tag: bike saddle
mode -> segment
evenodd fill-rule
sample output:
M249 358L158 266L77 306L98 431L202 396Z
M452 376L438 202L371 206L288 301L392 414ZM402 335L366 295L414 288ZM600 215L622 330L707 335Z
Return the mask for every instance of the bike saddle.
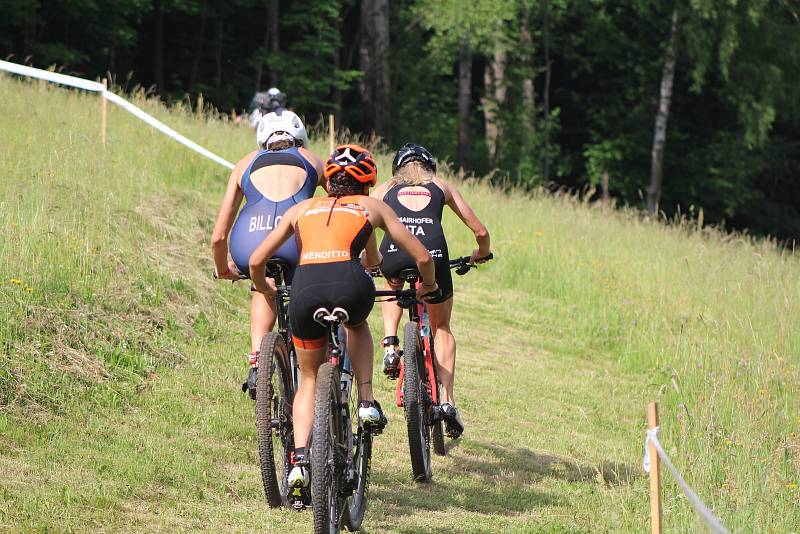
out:
M416 268L408 268L400 271L396 277L409 281L420 278L420 274Z
M347 323L349 320L349 315L347 311L340 307L336 307L331 311L324 307L320 307L314 312L313 317L315 321L325 326L329 323L335 321L342 323Z

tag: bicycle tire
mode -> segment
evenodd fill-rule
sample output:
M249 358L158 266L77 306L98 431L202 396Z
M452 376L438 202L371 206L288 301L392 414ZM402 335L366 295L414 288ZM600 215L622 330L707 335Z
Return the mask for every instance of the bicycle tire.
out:
M329 362L321 364L317 376L315 410L311 439L311 452L312 504L315 534L335 534L340 532L341 513L343 501L340 497L340 471L341 459L337 458L341 434L338 423L340 400L338 369Z
M430 434L426 419L426 409L422 392L423 385L419 366L422 361L422 355L419 342L418 331L418 326L416 322L410 322L405 325L403 341L404 345L403 363L404 367L403 399L405 416L407 425L412 471L414 480L425 483L431 479L430 443Z
M356 449L353 456L353 464L356 471L356 485L352 496L347 499L342 518L342 525L350 531L355 532L360 529L366 512L372 449L372 434L361 427L358 431L356 442Z
M291 421L291 408L293 397L293 388L290 374L288 349L282 336L274 332L269 332L263 337L259 361L259 371L257 375L255 410L261 478L267 502L270 507L278 507L287 505L287 480L293 447L293 431ZM273 420L278 422L278 428L274 427Z

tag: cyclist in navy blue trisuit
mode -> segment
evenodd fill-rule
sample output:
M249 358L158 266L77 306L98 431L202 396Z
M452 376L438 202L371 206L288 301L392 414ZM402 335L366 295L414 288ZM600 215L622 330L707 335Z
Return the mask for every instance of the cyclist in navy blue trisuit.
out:
M257 131L257 139L260 150L252 152L238 162L231 174L212 235L212 251L217 278L238 280L240 273L250 276L248 268L251 253L278 224L286 211L297 203L312 197L317 186L325 184L321 159L307 149L308 138L301 120L292 111L283 110L263 116ZM255 380L260 344L264 335L273 328L276 318L275 302L256 292L252 296L250 313L251 352L248 358L251 368L248 379L243 388L255 396ZM290 268L284 275L290 281L298 259L298 248L293 240L284 244L273 257L282 260ZM236 214L244 198L245 206ZM232 261L227 258L229 250Z

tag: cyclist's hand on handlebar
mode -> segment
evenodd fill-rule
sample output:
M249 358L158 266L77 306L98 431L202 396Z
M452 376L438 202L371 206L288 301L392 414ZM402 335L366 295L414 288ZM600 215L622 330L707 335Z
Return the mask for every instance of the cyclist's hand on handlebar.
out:
M420 282L416 290L416 299L419 301L423 300L425 296L431 294L435 294L439 292L439 286L435 282L433 286L426 286Z
M240 280L240 273L236 265L233 261L229 261L227 271L221 273L215 271L215 278L220 279L235 281Z
M265 277L266 283L265 287L261 288L257 287L254 283L251 287L251 290L259 292L270 298L274 297L277 293L277 287L273 278Z
M470 264L477 264L475 263L481 264L489 261L491 255L492 255L491 251L486 252L479 249L475 249L472 253L470 257Z

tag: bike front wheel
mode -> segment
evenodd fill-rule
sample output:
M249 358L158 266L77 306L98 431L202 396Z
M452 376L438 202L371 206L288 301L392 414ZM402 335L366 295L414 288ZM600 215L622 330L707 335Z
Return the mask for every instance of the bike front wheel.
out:
M431 480L430 441L430 433L426 418L427 414L424 397L424 368L421 370L422 356L418 333L418 327L416 322L410 322L405 325L403 341L404 345L403 364L404 368L403 395L404 410L406 419L413 476L416 481L425 482Z
M315 534L334 534L339 532L344 501L341 497L342 467L345 461L341 454L347 449L339 423L340 398L338 369L328 361L320 366L317 376L315 410L311 440L311 467L314 528Z
M274 332L269 332L262 340L256 384L256 398L255 409L261 476L266 499L270 507L278 507L287 504L287 480L289 468L291 464L290 455L294 447L293 439L292 414L293 390L288 349L282 336Z

